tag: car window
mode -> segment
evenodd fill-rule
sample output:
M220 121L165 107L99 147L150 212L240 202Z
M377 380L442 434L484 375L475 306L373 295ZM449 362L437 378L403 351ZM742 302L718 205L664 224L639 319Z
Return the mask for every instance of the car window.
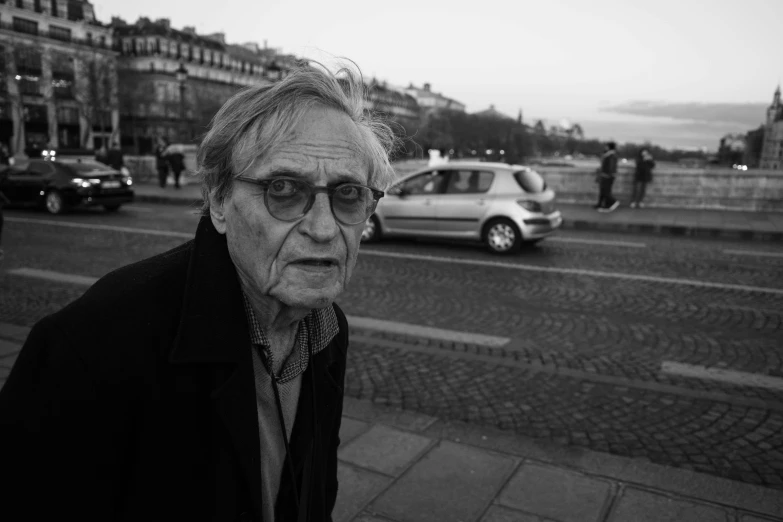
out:
M54 171L53 167L50 163L43 161L31 161L27 169L29 173L34 174L43 175L52 173Z
M110 166L94 161L86 160L84 161L75 161L59 162L63 165L67 165L67 167L79 174L85 174L100 171L110 171L114 170Z
M436 194L441 193L446 179L446 172L429 172L418 175L406 181L402 186L406 193L412 195L419 195Z
M528 169L520 171L514 173L514 177L518 184L525 192L532 193L539 193L545 191L547 187L543 177L535 171Z
M446 189L446 194L469 194L484 193L488 191L494 177L494 173L485 171L454 170L449 177L448 185Z

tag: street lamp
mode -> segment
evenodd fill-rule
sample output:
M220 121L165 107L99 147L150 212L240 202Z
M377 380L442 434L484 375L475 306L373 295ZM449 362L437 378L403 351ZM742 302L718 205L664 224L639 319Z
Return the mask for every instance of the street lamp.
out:
M188 75L188 70L185 68L183 63L180 63L179 68L175 71L176 79L179 84L180 100L180 114L182 129L184 129L186 122L185 99L185 83L187 79Z

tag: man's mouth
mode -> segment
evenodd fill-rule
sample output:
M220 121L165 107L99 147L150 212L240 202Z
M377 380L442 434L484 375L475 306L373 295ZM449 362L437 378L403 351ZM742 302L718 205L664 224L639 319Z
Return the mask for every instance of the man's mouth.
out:
M312 267L316 267L329 268L337 266L337 260L332 258L304 258L296 261L295 264L298 264Z

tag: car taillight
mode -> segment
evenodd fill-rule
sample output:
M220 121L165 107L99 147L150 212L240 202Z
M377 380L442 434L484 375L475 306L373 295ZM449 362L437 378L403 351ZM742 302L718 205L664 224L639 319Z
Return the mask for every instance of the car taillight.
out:
M518 200L515 202L523 208L529 211L534 212L541 212L542 209L541 204L535 201L525 200Z

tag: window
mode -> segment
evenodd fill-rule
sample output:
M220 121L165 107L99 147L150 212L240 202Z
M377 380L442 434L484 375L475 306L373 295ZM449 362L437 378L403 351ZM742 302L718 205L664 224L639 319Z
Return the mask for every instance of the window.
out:
M50 5L51 3L51 15L55 17L59 16L58 7L58 1L56 0L51 0Z
M514 173L514 177L518 184L525 192L532 193L540 193L547 189L544 179L536 172L532 170L525 170Z
M42 13L43 11L41 3L41 0L34 0L34 11L38 13Z
M13 27L15 31L28 34L37 35L38 33L38 26L37 22L17 17L13 17Z
M42 64L41 51L35 48L23 46L19 46L14 49L14 57L17 69L16 79L19 83L19 89L21 94L36 95L41 95L40 83L40 79L42 75Z
M405 182L402 187L407 195L425 195L442 193L446 178L446 172L435 172L421 174L410 179Z
M57 107L57 120L59 124L70 125L79 125L79 113L77 108L69 107Z
M80 21L84 19L84 12L83 5L81 0L67 0L67 19L75 21Z
M494 177L494 173L483 171L456 170L451 172L446 190L447 194L469 194L484 193L488 191Z
M58 99L74 99L73 87L75 80L73 64L69 57L61 54L53 54L52 59L52 83L54 90L54 96Z
M48 123L47 107L43 105L24 105L23 110L24 120L28 122L43 123Z
M69 42L71 41L71 29L67 28L51 25L49 29L49 36L54 39Z

